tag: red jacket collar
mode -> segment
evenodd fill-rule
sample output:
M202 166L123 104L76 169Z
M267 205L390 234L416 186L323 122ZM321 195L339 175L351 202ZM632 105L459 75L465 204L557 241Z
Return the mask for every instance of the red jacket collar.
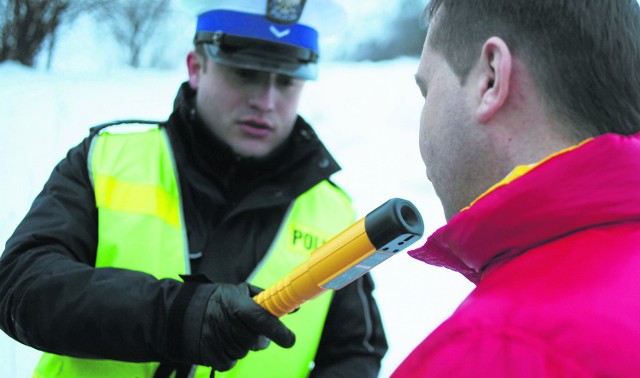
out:
M428 238L424 246L408 253L413 257L432 265L442 266L459 272L475 283L479 282L483 271L491 265L518 255L535 246L583 229L611 223L640 220L640 134L629 137L613 134L607 134L594 139L575 149L548 159L527 173L506 185L498 187L458 214Z

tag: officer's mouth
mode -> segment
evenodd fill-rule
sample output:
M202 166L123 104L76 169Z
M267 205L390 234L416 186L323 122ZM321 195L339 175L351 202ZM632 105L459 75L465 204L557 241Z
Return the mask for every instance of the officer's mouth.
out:
M247 118L239 121L238 124L242 132L250 136L257 137L264 137L272 134L274 129L272 125L267 121L261 119L253 118Z

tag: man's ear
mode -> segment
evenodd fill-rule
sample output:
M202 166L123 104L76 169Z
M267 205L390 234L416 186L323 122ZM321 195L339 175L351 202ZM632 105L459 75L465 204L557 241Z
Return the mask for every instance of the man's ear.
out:
M479 122L485 122L491 118L504 104L509 94L512 69L512 56L508 47L504 41L497 37L491 37L484 43L480 58L480 75L479 73L480 101L476 110L476 117Z
M198 88L200 79L200 75L202 66L201 58L196 51L190 51L187 56L187 63L190 87L194 90Z

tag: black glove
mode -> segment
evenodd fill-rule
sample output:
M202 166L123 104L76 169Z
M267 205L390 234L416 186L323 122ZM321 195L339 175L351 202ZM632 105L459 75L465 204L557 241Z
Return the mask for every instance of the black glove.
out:
M295 335L276 317L256 303L251 297L263 290L245 283L236 285L230 284L218 284L210 298L206 308L200 342L200 356L205 365L210 366L215 370L224 371L231 369L239 358L243 358L251 350L255 351L265 349L269 343L269 339L284 348L291 348L295 342Z

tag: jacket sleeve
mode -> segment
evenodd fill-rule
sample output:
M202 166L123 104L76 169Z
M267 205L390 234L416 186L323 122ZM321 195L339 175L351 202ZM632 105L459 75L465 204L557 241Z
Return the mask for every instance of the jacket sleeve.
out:
M167 353L166 327L171 305L183 285L177 280L158 280L146 273L114 268L94 268L97 245L97 211L87 166L90 137L77 146L70 150L67 156L56 166L41 192L34 201L30 210L7 242L5 251L0 259L0 328L15 340L40 350L75 357L109 359L137 362L163 360ZM191 313L204 313L203 309L190 309Z
M311 377L315 378L332 377L377 377L380 369L382 359L386 353L388 347L379 311L373 295L374 285L371 275L367 274L343 288L335 292L325 324Z

